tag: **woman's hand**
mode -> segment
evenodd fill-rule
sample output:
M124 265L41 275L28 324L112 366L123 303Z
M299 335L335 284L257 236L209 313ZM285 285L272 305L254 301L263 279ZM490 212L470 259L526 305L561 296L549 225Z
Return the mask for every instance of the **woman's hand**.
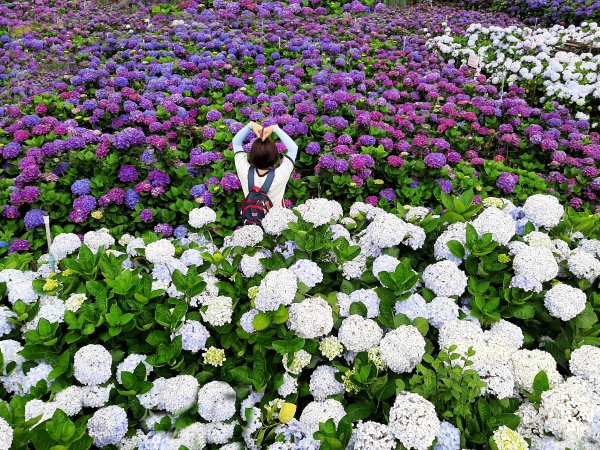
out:
M276 126L277 125L272 125L265 128L264 129L263 136L263 140L270 136L273 132Z
M250 122L251 127L257 137L260 137L262 132L263 128L262 126L254 122Z

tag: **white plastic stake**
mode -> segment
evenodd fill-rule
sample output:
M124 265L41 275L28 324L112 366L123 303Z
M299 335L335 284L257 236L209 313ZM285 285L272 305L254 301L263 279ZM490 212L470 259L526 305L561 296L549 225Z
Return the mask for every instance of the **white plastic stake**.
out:
M43 217L44 221L46 236L48 248L49 259L49 263L51 271L53 274L55 271L55 260L52 254L51 253L51 245L52 241L50 229L50 220L48 215L44 215Z
M504 92L504 86L507 72L505 71L504 70L503 75L501 87L501 91L500 100L504 99L503 98Z
M406 48L407 38L407 36L404 36L403 45L403 52Z
M280 50L281 46L281 37L278 37L278 47Z

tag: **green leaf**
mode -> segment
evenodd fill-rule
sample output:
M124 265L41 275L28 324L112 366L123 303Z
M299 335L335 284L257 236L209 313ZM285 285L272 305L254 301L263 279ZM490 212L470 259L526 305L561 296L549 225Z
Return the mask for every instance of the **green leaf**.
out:
M290 353L295 353L304 348L305 340L301 338L294 338L289 340L278 340L273 342L272 345L274 350L283 355Z
M533 384L534 393L538 396L543 392L549 390L550 388L548 377L546 373L542 370L536 375L534 379Z
M414 319L412 324L416 327L422 336L426 336L428 331L429 331L429 324L427 320L423 318L419 317L418 317Z
M465 250L463 246L459 241L455 240L447 241L447 245L450 251L454 256L458 258L463 259L465 255Z
M269 326L271 322L271 318L270 314L261 312L259 312L255 317L253 320L253 326L255 330L260 331L265 329Z
M359 315L365 318L367 317L367 307L361 302L353 302L350 306L349 311L350 315Z
M346 415L352 423L353 422L365 419L371 415L372 411L372 407L370 403L366 401L360 401L362 402L352 403L346 407Z

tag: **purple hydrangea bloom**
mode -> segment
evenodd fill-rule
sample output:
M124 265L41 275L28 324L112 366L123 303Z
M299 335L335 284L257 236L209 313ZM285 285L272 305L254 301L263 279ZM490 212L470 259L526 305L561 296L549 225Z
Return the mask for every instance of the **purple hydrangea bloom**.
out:
M453 186L452 182L448 180L440 179L435 180L438 184L443 193L448 193L452 192Z
M167 237L171 236L173 232L173 228L170 224L166 223L160 223L162 224L158 224L154 227L154 231L157 233L161 233L166 237Z
M320 153L321 149L320 145L316 142L312 142L308 144L305 150L307 154L311 155L315 155L319 153Z
M90 181L89 179L80 179L82 180L77 180L72 184L71 188L71 192L76 195L83 195L88 194L91 192Z
M505 194L508 194L513 192L519 180L518 175L506 172L501 173L496 182L496 186Z
M38 209L32 209L25 214L24 221L26 228L33 228L44 224L44 215L42 211Z
M121 182L131 182L136 181L139 175L135 167L131 165L125 164L121 166L119 172L118 177Z
M206 116L206 120L212 122L214 122L220 120L222 117L221 113L217 110L215 109L211 109L213 110L208 111Z
M205 185L201 184L193 186L190 190L190 195L195 198L199 197L206 192L207 192L207 189Z
M141 145L145 144L146 140L145 134L141 129L135 128L125 128L121 133L114 135L112 143L114 147L120 150L127 149L137 145Z
M9 246L8 253L12 253L29 250L30 246L30 242L27 240L16 240L12 242L13 243Z
M90 195L82 195L74 200L73 205L73 209L79 209L85 212L90 212L96 208L97 202L94 196Z
M131 209L135 209L136 205L140 202L140 197L138 193L133 189L129 189L126 193L124 199L124 203L127 207Z
M389 201L390 202L394 201L396 198L396 193L394 189L392 188L385 188L387 189L383 189L380 193L380 197L385 199Z
M152 212L150 210L146 209L145 209L140 212L140 219L144 222L148 222L152 220L153 216Z
M230 192L241 188L241 184L237 175L231 173L227 173L222 179L221 182L221 186L225 192Z
M4 158L8 159L15 158L22 152L22 148L20 144L17 142L12 141L4 147L2 148L2 152L1 152Z
M188 232L187 228L183 225L180 225L173 230L173 236L178 239L182 239L185 238Z
M348 161L344 159L336 159L333 165L334 172L343 173L347 171L348 169Z
M429 154L424 158L424 162L427 167L433 168L437 169L442 167L446 162L446 158L443 154L434 152Z

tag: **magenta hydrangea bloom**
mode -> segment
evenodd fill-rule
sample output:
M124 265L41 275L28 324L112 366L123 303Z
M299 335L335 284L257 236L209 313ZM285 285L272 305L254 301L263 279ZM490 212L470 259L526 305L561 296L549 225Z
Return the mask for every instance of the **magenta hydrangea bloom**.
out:
M144 222L148 222L152 220L153 219L153 215L151 211L149 209L145 209L140 212L140 219Z
M445 163L446 165L446 158L443 154L434 152L425 156L424 161L425 165L428 167L437 169L441 168Z

